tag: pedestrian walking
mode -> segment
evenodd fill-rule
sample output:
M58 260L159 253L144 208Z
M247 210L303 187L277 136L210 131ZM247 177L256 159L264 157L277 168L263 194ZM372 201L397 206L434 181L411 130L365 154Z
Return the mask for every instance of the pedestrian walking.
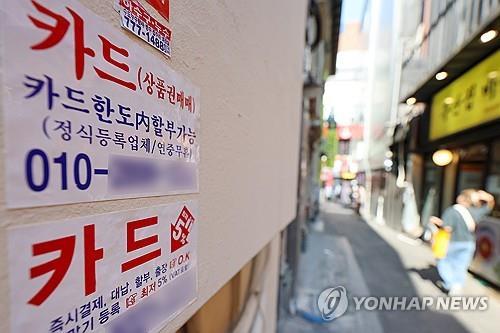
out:
M481 190L477 191L472 189L468 189L461 192L456 201L456 204L446 209L443 214L441 219L432 216L430 221L450 234L449 241L445 256L438 260L437 268L442 281L440 286L447 291L449 295L456 295L461 293L465 280L468 268L473 258L475 250L475 229L478 222L488 214L490 213L494 206L494 197L490 194Z

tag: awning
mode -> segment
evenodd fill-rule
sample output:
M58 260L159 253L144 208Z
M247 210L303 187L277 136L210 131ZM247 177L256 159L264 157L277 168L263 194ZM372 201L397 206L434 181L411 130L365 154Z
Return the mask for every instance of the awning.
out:
M492 29L500 32L500 17L496 17L492 22L484 25L477 34L473 36L465 46L454 54L453 53L442 68L436 68L436 72L432 74L414 93L403 97L400 102L403 103L410 97L415 97L417 101L429 103L435 93L442 89L452 81L459 77L465 72L479 62L500 48L500 38L496 38L490 42L484 44L480 42L480 37L483 33ZM434 76L437 73L445 70L448 74L448 79L440 81L436 80Z

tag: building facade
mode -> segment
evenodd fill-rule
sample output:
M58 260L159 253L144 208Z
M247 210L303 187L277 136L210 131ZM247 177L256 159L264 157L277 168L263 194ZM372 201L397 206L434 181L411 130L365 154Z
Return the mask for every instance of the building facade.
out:
M500 198L497 185L498 135L499 131L500 107L498 92L498 75L500 68L498 35L500 24L500 6L498 1L449 1L443 2L416 1L404 3L403 16L407 13L409 23L400 31L404 44L401 72L399 101L391 149L394 168L385 178L401 179L401 191L412 194L408 201L401 201L392 196L391 205L415 212L416 218L386 214L386 219L401 229L418 234L420 228L426 225L431 215L440 215L444 209L453 204L461 190L471 188L485 190L495 195L497 202ZM488 218L480 223L477 230L478 251L472 268L488 279L496 283L500 282L500 222L497 206ZM421 12L420 20L410 21L415 12Z

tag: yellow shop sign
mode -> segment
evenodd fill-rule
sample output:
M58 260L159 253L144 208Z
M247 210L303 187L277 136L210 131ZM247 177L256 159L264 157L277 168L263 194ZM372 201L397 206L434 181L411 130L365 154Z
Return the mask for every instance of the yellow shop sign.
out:
M429 140L435 140L479 125L500 118L500 51L497 51L440 91L433 97L432 102Z

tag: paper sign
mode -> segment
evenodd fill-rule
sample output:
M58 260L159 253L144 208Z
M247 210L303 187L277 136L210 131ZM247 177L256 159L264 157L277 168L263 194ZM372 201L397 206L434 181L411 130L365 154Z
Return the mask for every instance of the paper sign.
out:
M171 47L172 31L149 14L144 7L134 0L119 0L119 8L121 19L121 26L140 38L170 58L171 55Z
M105 22L77 1L39 0L7 0L2 7L0 25L2 35L3 107L5 140L6 190L7 206L11 208L48 205L158 195L198 192L199 135L200 101L199 89L165 63L134 43L119 30Z
M196 202L180 202L162 206L72 219L9 229L7 233L8 241L8 259L10 283L11 332L45 333L50 332L103 332L120 333L129 332L122 327L134 327L133 332L154 332L196 298L197 290L197 235L198 215Z

